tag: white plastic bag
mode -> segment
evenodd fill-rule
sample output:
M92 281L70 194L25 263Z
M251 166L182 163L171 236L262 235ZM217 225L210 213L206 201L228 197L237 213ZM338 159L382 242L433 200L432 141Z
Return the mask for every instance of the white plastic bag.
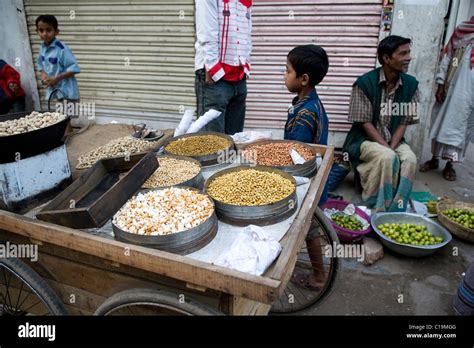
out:
M261 227L253 225L249 225L243 231L239 233L229 249L223 252L214 262L214 264L220 266L256 275L262 275L265 271L273 262L277 257L281 251L281 246L279 242L272 238L267 237L264 231Z
M298 176L294 176L296 183L297 186L304 185L304 184L308 184L310 181L310 179L305 177Z
M253 142L258 140L267 139L272 139L272 132L270 131L243 131L245 132L240 132L233 135L231 135L234 141L234 143L239 144Z
M190 126L193 120L194 113L194 109L189 109L185 110L184 114L179 124L174 133L174 137L186 134L186 132Z
M192 123L188 130L187 129L186 134L195 133L199 131L206 125L214 119L218 117L222 114L222 112L212 109L211 109L203 115L199 117L196 121Z
M290 155L294 164L296 165L299 164L303 164L305 163L305 159L295 150L293 149L290 150Z

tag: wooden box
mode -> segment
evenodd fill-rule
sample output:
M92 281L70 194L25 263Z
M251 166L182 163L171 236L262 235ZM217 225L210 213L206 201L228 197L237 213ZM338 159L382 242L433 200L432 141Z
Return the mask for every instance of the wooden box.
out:
M91 228L101 226L115 214L159 166L155 153L151 152L144 156L131 156L127 162L124 158L105 159L98 162L56 197L36 215L38 219L73 228Z

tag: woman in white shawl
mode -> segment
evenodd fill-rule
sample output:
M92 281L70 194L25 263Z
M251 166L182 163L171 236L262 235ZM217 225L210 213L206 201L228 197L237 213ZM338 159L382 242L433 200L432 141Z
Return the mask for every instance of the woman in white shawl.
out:
M426 162L419 168L423 172L438 168L440 158L448 161L442 175L447 180L452 181L456 180L456 173L453 167L453 163L462 162L469 142L474 142L474 52L473 48L474 40L474 16L468 21L461 23L456 29L443 52L436 80L438 87L436 94L437 103L433 112L433 118L431 123L430 136L432 140L432 159Z

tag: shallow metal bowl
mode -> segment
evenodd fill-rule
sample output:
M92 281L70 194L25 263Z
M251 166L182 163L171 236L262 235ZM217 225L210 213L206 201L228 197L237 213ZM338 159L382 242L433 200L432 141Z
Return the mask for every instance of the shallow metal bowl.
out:
M205 131L207 132L202 132L187 134L171 138L163 144L164 150L164 154L169 155L178 155L171 152L166 149L169 144L177 140L193 137L199 136L212 135L220 137L226 139L229 143L228 147L217 152L212 154L199 156L187 156L195 159L199 161L203 167L213 165L219 163L221 158L226 159L234 150L235 146L233 140L233 138L226 134L215 132L209 131Z
M291 143L298 144L304 147L309 150L313 153L314 157L302 164L295 165L281 166L265 166L266 167L279 169L293 176L299 176L306 177L310 178L316 174L317 170L316 154L317 150L314 148L302 142L291 140L261 140L249 144L244 147L243 151L249 150L253 146L272 144L279 143ZM263 166L260 163L256 165Z
M214 201L207 195L214 207L214 211L210 217L201 224L187 230L178 232L168 235L141 235L123 230L114 224L112 218L112 225L115 238L120 241L161 250L182 255L188 254L200 249L207 245L216 235L218 227L218 222L215 209ZM142 193L167 189L165 188L158 188L154 189L146 189L139 191ZM179 188L191 190L204 194L197 189L192 187L186 187L184 186Z
M396 212L392 213L377 213L372 217L371 222L373 229L378 235L383 245L396 252L407 256L418 257L423 257L434 253L442 248L451 242L452 238L451 234L446 229L436 222L426 217L411 213ZM377 227L379 225L385 223L394 223L398 224L407 223L411 223L427 227L428 231L436 237L443 237L443 242L439 244L427 246L418 246L399 243L385 236Z
M214 201L217 215L219 219L229 224L245 226L249 224L254 224L262 226L273 224L285 220L295 212L298 203L296 189L296 181L293 176L286 173L281 170L270 167L258 166L253 167L241 166L237 166L217 172L208 179L205 184L205 191ZM270 204L255 206L242 206L234 205L222 202L212 197L208 192L208 188L211 182L222 175L243 170L249 170L254 169L260 171L275 173L290 181L294 186L293 192L279 201Z
M199 172L193 177L183 182L173 185L154 187L155 188L163 188L177 186L182 186L191 187L195 188L200 189L204 182L204 179L202 173L202 167L200 162L193 158L189 157L174 155L161 155L157 156L158 160L165 157L190 162L196 164L200 168ZM152 189L152 187L144 186L145 182L142 186L143 189Z

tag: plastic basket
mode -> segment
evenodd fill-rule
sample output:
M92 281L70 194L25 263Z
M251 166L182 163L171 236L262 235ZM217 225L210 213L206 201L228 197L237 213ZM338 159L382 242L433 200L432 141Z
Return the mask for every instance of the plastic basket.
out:
M372 228L370 224L370 217L363 211L355 206L355 214L363 218L369 223L369 227L367 229L360 231L353 231L340 226L334 223L334 221L330 220L340 240L349 242L356 241L360 239L365 235L371 232ZM330 199L322 207L323 211L326 208L330 209L334 208L342 212L350 202L340 200L336 200Z

